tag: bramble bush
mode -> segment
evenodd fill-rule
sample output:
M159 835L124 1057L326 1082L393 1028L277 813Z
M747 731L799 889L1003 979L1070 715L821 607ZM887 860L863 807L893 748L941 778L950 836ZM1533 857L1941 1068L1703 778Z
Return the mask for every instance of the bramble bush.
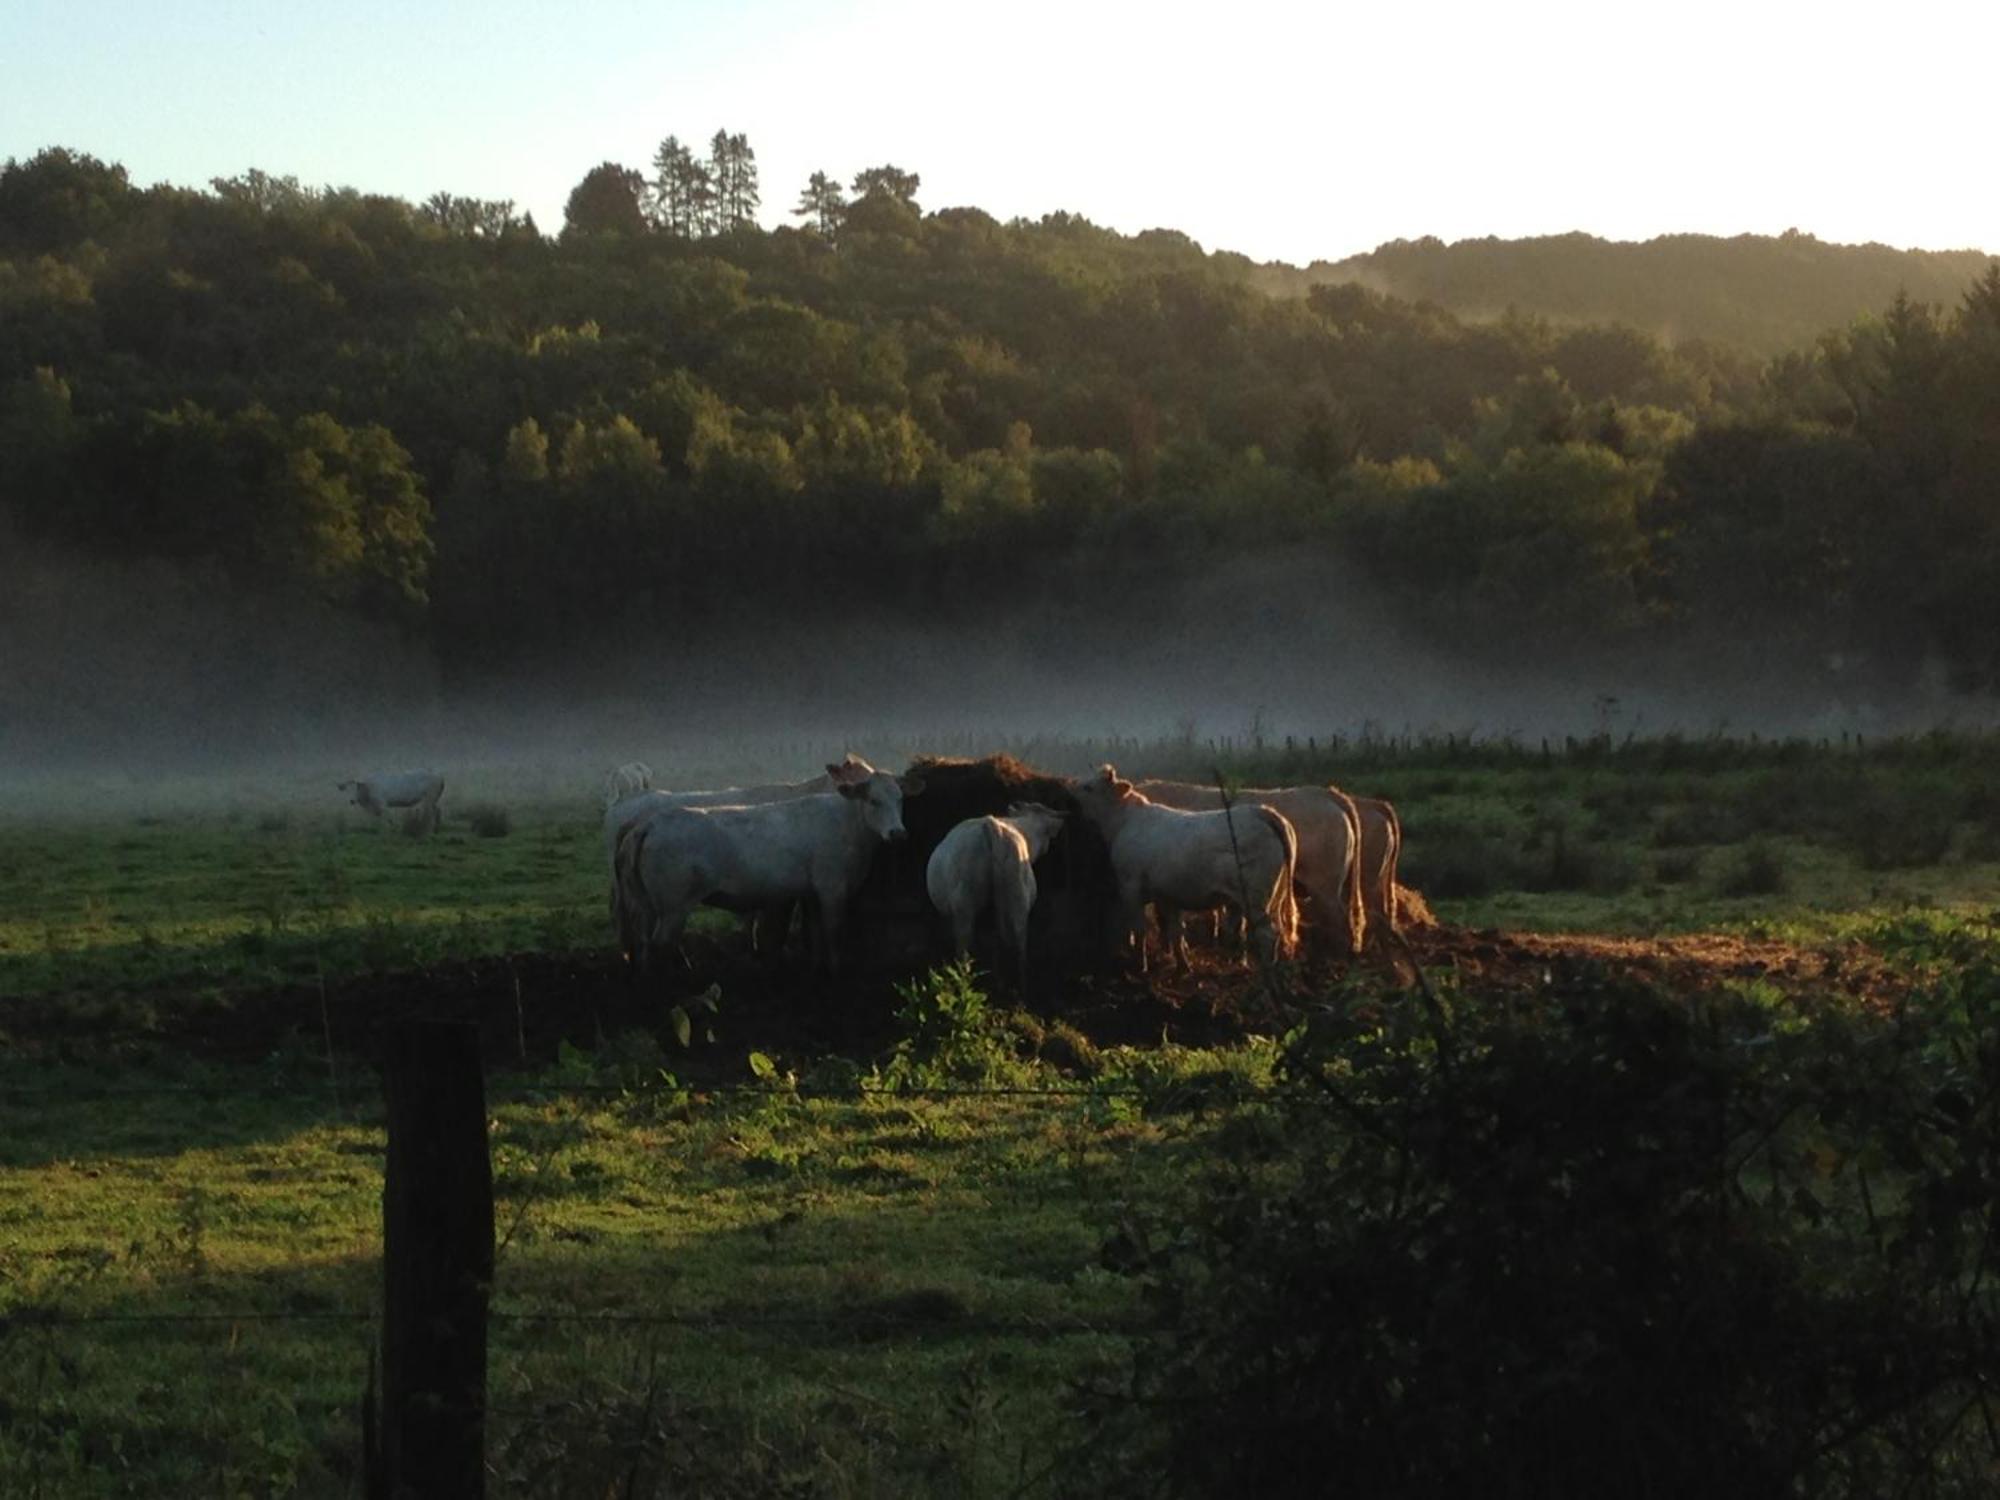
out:
M1125 1379L1084 1393L1075 1489L1097 1493L1422 1496L1991 1494L2000 1468L1994 1390L2000 1371L1991 1265L2000 1206L2000 948L1993 945L1887 1017L1748 991L1684 996L1572 972L1525 1002L1463 992L1330 1002L1293 1038L1283 1067L1282 1124L1144 1226L1119 1225L1120 1262L1138 1275L1163 1330L1138 1341Z

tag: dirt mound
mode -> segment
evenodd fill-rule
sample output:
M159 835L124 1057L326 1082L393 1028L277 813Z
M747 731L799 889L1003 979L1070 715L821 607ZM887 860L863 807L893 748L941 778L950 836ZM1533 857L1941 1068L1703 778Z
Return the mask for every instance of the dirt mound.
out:
M132 997L44 998L11 1014L4 1041L17 1054L139 1062L164 1052L236 1062L323 1058L329 1042L342 1055L374 1059L387 1028L404 1019L427 1018L475 1022L492 1066L536 1066L556 1058L564 1042L589 1049L634 1028L659 1036L676 1074L690 1082L741 1081L752 1048L793 1062L832 1053L863 1060L883 1055L895 1040L898 973L879 968L828 979L795 958L775 965L751 956L739 942L697 942L691 970L675 970L662 984L636 985L611 954L516 954L442 966L421 972L362 975L334 983L234 995L161 991ZM1450 971L1476 993L1530 992L1546 985L1640 980L1688 993L1759 980L1790 994L1833 993L1881 1007L1908 992L1909 981L1860 944L1811 948L1720 933L1644 939L1411 925L1402 951L1358 966L1316 965L1264 979L1229 952L1198 949L1190 973L1158 968L1147 978L1111 972L1050 975L1029 1008L1073 1026L1097 1044L1213 1046L1285 1030L1328 984L1356 976L1392 988L1411 983L1411 960L1429 972ZM674 1039L676 1002L694 1021L694 1044L683 1052ZM713 1010L695 1002L712 987Z
M1469 985L1516 990L1581 978L1640 980L1687 992L1761 980L1790 995L1812 991L1850 996L1871 1004L1888 1004L1908 991L1910 980L1889 967L1878 954L1856 943L1811 947L1732 934L1694 934L1647 938L1576 934L1544 934L1436 926L1412 928L1405 934L1412 953L1425 968L1451 968Z

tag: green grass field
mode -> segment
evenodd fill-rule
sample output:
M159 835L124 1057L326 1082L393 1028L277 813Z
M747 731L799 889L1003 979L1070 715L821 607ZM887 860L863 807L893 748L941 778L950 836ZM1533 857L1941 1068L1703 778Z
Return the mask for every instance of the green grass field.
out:
M1067 1418L1069 1386L1117 1370L1141 1306L1106 1248L1133 1207L1166 1202L1256 1103L1276 1053L1268 1036L1210 1049L1051 1044L1052 1017L958 1014L939 1033L902 1008L903 1058L782 1053L759 1089L749 1056L679 1037L664 1001L650 1023L521 1061L489 1079L499 1226L489 1443L497 1494L642 1493L1037 1494L1079 1429ZM160 1040L159 1016L203 1008L222 1037L237 996L435 971L494 954L601 953L607 946L600 836L588 797L512 798L482 834L449 797L441 835L418 840L323 806L10 816L0 832L0 1490L5 1495L359 1495L358 1408L379 1281L382 1118L378 1084L360 1057L323 1050L308 1027L283 1050L252 1059ZM1983 924L2000 904L1993 743L1940 739L1860 750L1597 742L1555 751L1471 746L1073 746L1071 770L1113 753L1124 770L1198 775L1220 758L1247 783L1330 778L1396 800L1409 835L1404 874L1446 922L1476 929L1637 935L1730 930L1810 943L1874 942L1894 964L1936 960L1917 938ZM1084 1091L1066 1095L854 1096L851 1084L874 1077ZM87 1036L57 1023L84 1011L110 1018ZM1394 976L1373 970L1349 990L1395 992Z

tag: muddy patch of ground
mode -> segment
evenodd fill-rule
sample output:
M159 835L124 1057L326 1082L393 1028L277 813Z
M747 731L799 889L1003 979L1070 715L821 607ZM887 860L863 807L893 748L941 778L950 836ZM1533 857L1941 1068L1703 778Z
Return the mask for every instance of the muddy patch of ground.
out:
M538 1065L556 1057L563 1042L589 1049L633 1028L655 1033L687 1081L741 1077L749 1049L795 1059L836 1054L864 1060L883 1053L894 1041L898 976L874 971L829 980L794 960L773 965L725 943L697 949L692 967L638 984L613 955L523 953L403 973L363 975L331 983L238 994L153 992L134 996L51 997L14 1010L5 1023L7 1045L18 1054L110 1061L170 1053L238 1064L289 1054L375 1058L385 1029L408 1018L475 1022L493 1066ZM1721 933L1651 938L1511 932L1430 925L1411 927L1405 943L1359 965L1316 965L1261 977L1229 954L1199 951L1189 973L1158 969L1148 978L1108 973L1052 976L1040 985L1028 1008L1068 1024L1097 1044L1215 1045L1287 1029L1303 1004L1342 978L1395 987L1412 983L1414 968L1451 973L1474 992L1521 993L1552 983L1645 981L1687 993L1759 979L1790 993L1831 992L1885 1005L1907 991L1908 981L1859 944L1806 947ZM695 1038L686 1051L674 1040L676 1003L689 1011ZM692 1003L712 986L713 1008Z

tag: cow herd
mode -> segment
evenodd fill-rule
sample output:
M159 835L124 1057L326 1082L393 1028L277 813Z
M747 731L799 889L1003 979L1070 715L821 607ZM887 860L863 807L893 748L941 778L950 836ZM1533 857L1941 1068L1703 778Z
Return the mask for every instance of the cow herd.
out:
M1004 783L979 784L999 807L954 819L920 842L921 889L960 953L970 951L981 924L991 924L1000 953L1026 987L1030 924L1039 893L1035 865L1066 837L1073 883L1076 843L1088 838L1100 849L1102 928L1118 961L1148 965L1149 926L1183 967L1188 963L1183 913L1234 911L1259 955L1268 959L1295 955L1304 937L1325 953L1358 955L1374 923L1393 932L1400 827L1389 804L1318 785L1242 791L1156 780L1134 784L1108 765L1080 779L1038 778L1039 797L1007 798ZM897 776L851 756L800 782L699 791L659 791L637 762L613 773L605 789L604 836L611 881L611 913L622 949L642 973L664 952L678 951L694 908L707 905L751 916L756 948L782 948L794 913L801 913L813 957L828 972L839 969L851 912L864 888L879 883L884 850L909 844L904 807L921 811L928 781L1011 762L921 762ZM890 856L891 869L914 869L915 861Z
M815 963L838 971L858 899L884 885L926 902L958 953L970 953L983 926L1025 990L1040 886L1035 867L1059 845L1075 922L1116 960L1147 968L1151 935L1184 969L1189 961L1183 918L1192 913L1234 914L1255 952L1266 960L1295 955L1304 943L1333 956L1358 956L1372 935L1396 932L1401 827L1391 804L1320 784L1243 790L1167 780L1127 781L1110 765L1077 780L1040 775L1003 756L981 761L926 760L896 775L851 754L804 781L677 791L653 788L650 768L632 761L609 773L603 791L603 829L613 925L622 950L642 974L662 952L679 952L691 915L705 905L748 916L754 948L782 951L798 915ZM436 830L444 780L433 771L409 771L338 783L365 812L407 809L419 828ZM914 819L921 833L908 858L883 853L912 843L904 809L924 810L927 781L957 790L931 794L939 815Z

